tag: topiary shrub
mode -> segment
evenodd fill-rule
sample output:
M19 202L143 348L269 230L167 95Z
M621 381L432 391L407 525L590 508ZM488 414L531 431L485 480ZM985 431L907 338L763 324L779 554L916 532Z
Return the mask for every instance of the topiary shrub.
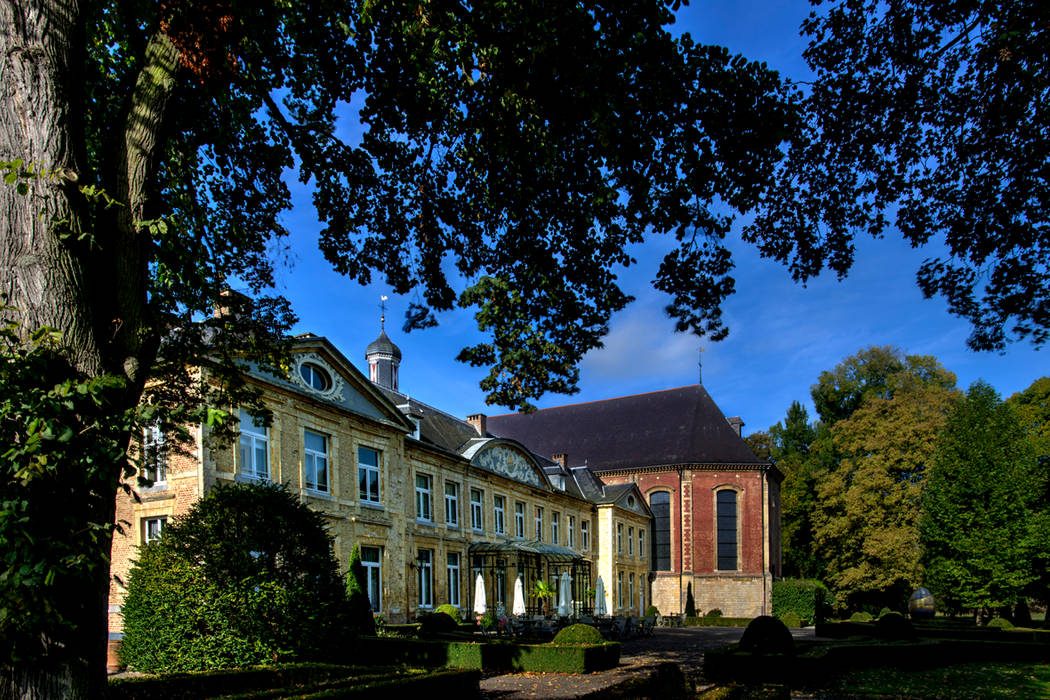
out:
M455 618L443 611L435 611L435 612L421 616L420 621L421 625L420 630L423 635L428 636L452 632L458 630L458 623Z
M1014 629L1014 625L1007 619L999 617L994 617L987 623L987 627L992 628L997 628L1007 630Z
M744 632L739 643L739 650L759 654L794 654L794 641L790 631L783 622L771 616L764 615L755 618L749 623Z
M122 662L142 672L190 671L237 667L285 660L322 661L343 646L350 622L347 597L323 518L278 485L218 485L185 514L172 520L159 540L142 547L127 580L127 595L123 606L124 634L120 652Z
M879 638L892 641L896 641L911 640L917 637L914 627L910 621L901 614L896 612L888 612L879 618L875 625L876 629L876 634Z
M891 613L892 611L887 607L883 607L879 612L877 618L880 619L886 615Z
M865 623L872 622L873 617L870 613L862 611L853 613L850 617L848 621L854 622L858 622Z
M696 617L697 613L694 599L692 591L691 583L687 583L687 594L685 608L684 612L686 617Z
M599 644L605 642L597 629L592 626L584 624L573 624L562 629L555 636L552 643L558 645Z
M778 618L789 628L798 628L803 627L802 621L797 613L793 610L785 613Z
M351 553L347 581L348 606L351 626L361 634L376 635L375 621L367 592L366 573L361 560L359 545L355 544Z
M650 617L652 616L659 617L660 613L657 607L653 605L649 605L646 609L645 616Z
M715 608L708 611L704 616L705 618L710 619L716 619L722 617L722 612L719 608Z
M444 604L439 606L435 609L435 613L445 613L454 619L457 623L460 621L461 617L459 608L451 604Z

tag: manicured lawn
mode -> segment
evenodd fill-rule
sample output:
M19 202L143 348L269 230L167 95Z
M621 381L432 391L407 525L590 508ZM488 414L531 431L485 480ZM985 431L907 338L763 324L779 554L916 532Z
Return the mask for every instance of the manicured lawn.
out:
M875 669L846 673L829 691L860 696L885 696L902 698L1050 698L1050 665L1027 663L971 663L921 671L903 671L888 669Z

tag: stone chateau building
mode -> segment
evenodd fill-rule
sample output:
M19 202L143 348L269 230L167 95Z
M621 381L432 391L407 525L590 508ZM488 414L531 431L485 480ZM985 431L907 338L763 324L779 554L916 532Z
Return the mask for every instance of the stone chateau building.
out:
M537 579L553 583L566 571L571 577L575 610L591 611L598 577L604 582L606 608L610 613L639 614L652 602L665 614L683 611L687 584L691 583L700 609L720 608L727 615L754 616L768 611L771 577L779 574L779 473L754 456L739 437L739 419L726 420L701 385L545 410L529 415L469 416L464 421L399 392L400 351L384 332L366 349L367 378L325 338L309 334L295 338L293 370L285 380L259 371L248 376L264 390L264 402L273 413L272 425L263 428L242 411L238 444L213 445L204 426L197 426L188 456L163 450L164 436L147 430L145 475L155 485L138 489L140 500L119 494L116 519L131 525L113 538L110 606L111 640L120 640L123 582L139 546L161 535L166 522L185 511L208 490L223 482L280 482L327 518L340 566L346 570L353 544L360 545L373 609L391 621L404 621L445 602L471 610L476 574L483 574L489 607L511 609L515 578L523 579L528 613L540 612L544 603L528 594Z

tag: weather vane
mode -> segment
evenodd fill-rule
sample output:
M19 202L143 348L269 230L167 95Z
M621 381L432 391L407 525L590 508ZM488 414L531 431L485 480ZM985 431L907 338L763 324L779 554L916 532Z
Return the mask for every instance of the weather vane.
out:
M381 330L385 330L385 314L386 306L385 302L388 300L388 296L382 294L381 298L381 302L380 306L381 310Z
M705 348L701 346L698 352L698 372L699 384L702 385L702 359Z

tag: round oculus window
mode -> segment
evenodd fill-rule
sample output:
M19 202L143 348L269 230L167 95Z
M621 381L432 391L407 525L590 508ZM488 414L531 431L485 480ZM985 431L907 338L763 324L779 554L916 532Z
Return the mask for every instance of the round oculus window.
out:
M331 386L331 379L326 371L314 363L302 363L299 369L301 377L306 385L317 391L327 391Z

